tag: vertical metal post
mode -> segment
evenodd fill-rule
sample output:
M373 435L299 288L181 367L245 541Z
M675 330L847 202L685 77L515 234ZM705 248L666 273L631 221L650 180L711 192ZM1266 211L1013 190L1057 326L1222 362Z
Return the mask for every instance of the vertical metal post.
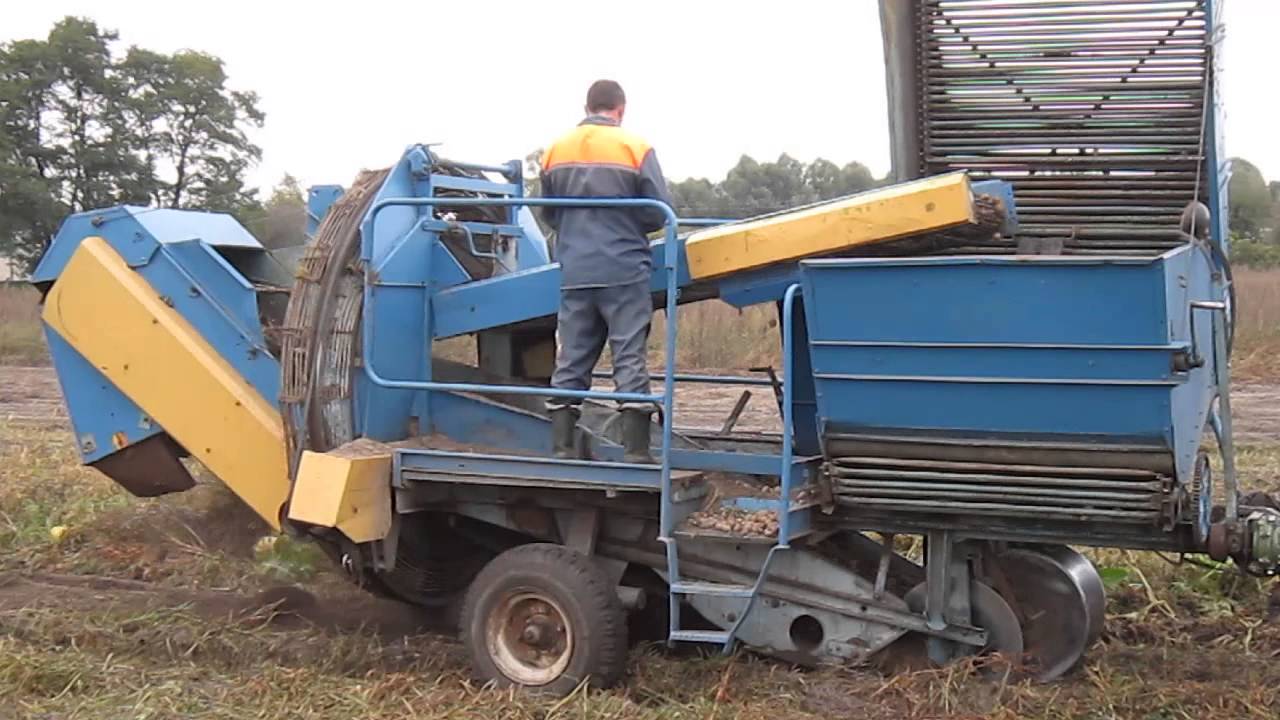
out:
M433 297L434 291L432 279L433 261L435 249L435 239L425 253L424 272L425 281L423 286L424 300L423 337L425 358L423 364L423 381L430 382L433 378L433 346L434 342L433 315ZM427 432L434 433L435 431L431 408L432 391L428 389L423 389L421 399L421 420Z
M780 476L780 493L778 509L779 519L779 545L784 548L789 547L790 529L790 503L792 486L793 454L793 387L794 317L795 300L801 289L801 285L793 284L786 290L783 301L782 325L783 339L783 351L782 408L783 420L781 453L782 457L782 466Z
M665 312L666 316L665 335L665 366L663 379L664 385L662 405L661 492L662 496L660 525L663 537L669 537L672 531L671 502L671 472L669 457L672 436L675 360L676 356L675 347L677 337L678 255L676 244L676 223L672 219L665 228L664 264L667 284Z
M1213 219L1210 233L1211 241L1225 252L1229 250L1229 231L1228 227L1229 209L1228 189L1230 173L1224 145L1221 88L1218 77L1219 59L1221 50L1222 26L1221 20L1222 0L1205 0L1205 28L1208 47L1207 65L1208 85L1205 89L1204 157L1200 161L1210 174L1208 181L1208 204L1211 210ZM1197 199L1201 188L1196 188Z
M1214 364L1215 379L1217 384L1218 410L1214 415L1212 424L1222 457L1223 466L1226 518L1228 522L1234 522L1238 516L1238 485L1235 462L1230 397L1229 362L1226 346L1226 311L1224 307L1213 312Z
M946 613L950 587L953 544L953 537L951 531L930 531L926 537L926 595L925 610L927 625L934 630L941 630L947 627L948 621ZM945 663L951 659L952 649L948 641L935 637L929 637L926 644L929 656L934 662Z
M1231 523L1238 517L1238 489L1235 463L1230 398L1229 358L1226 342L1227 329L1227 303L1219 301L1191 301L1190 306L1190 329L1193 353L1199 355L1195 348L1196 338L1194 317L1197 310L1205 310L1211 312L1212 356L1212 367L1218 404L1216 411L1211 411L1209 418L1223 461L1226 520Z
M931 531L926 538L926 618L931 629L940 630L946 627L945 614L947 582L952 544L951 531Z

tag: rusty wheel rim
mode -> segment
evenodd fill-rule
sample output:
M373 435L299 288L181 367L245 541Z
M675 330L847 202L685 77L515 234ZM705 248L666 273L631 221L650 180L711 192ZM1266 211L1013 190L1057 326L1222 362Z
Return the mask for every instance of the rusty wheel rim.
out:
M555 599L536 591L524 590L511 594L496 606L486 622L486 643L489 654L499 671L514 683L529 686L545 685L557 679L566 669L572 656L574 639L567 616Z

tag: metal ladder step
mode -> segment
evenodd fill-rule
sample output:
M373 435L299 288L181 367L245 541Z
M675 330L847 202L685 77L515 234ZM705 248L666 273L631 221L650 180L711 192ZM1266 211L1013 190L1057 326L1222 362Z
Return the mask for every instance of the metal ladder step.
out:
M746 598L751 597L754 591L753 586L699 581L680 581L670 585L670 591L675 594Z
M709 643L718 644L722 645L729 641L731 633L727 631L719 630L677 630L670 633L670 640L675 641Z

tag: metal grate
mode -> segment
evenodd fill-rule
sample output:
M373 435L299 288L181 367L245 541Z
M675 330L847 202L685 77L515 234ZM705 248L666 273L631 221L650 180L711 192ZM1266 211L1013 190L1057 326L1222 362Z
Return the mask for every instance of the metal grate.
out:
M1130 523L1152 525L1169 516L1168 495L1170 489L1169 478L1150 471L1133 469L1038 466L865 457L834 458L826 469L832 481L835 499L840 505L891 512L983 516L1083 522Z
M1062 238L1066 252L1078 254L1160 253L1184 241L1178 230L1180 210L1196 196L1197 182L1208 182L1201 168L1210 58L1204 0L922 0L917 15L918 106L921 110L920 169L925 175L965 168L977 178L1001 178L1014 183L1022 237ZM1008 249L1008 241L986 245L985 250Z

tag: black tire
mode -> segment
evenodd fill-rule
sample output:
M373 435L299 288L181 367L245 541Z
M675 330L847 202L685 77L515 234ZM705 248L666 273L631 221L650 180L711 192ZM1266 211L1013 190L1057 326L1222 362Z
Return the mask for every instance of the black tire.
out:
M461 613L461 637L470 654L476 679L503 687L523 687L558 696L570 693L585 679L591 687L610 687L624 675L627 649L627 620L614 587L586 555L561 545L538 543L519 546L497 556L480 571L467 590Z

